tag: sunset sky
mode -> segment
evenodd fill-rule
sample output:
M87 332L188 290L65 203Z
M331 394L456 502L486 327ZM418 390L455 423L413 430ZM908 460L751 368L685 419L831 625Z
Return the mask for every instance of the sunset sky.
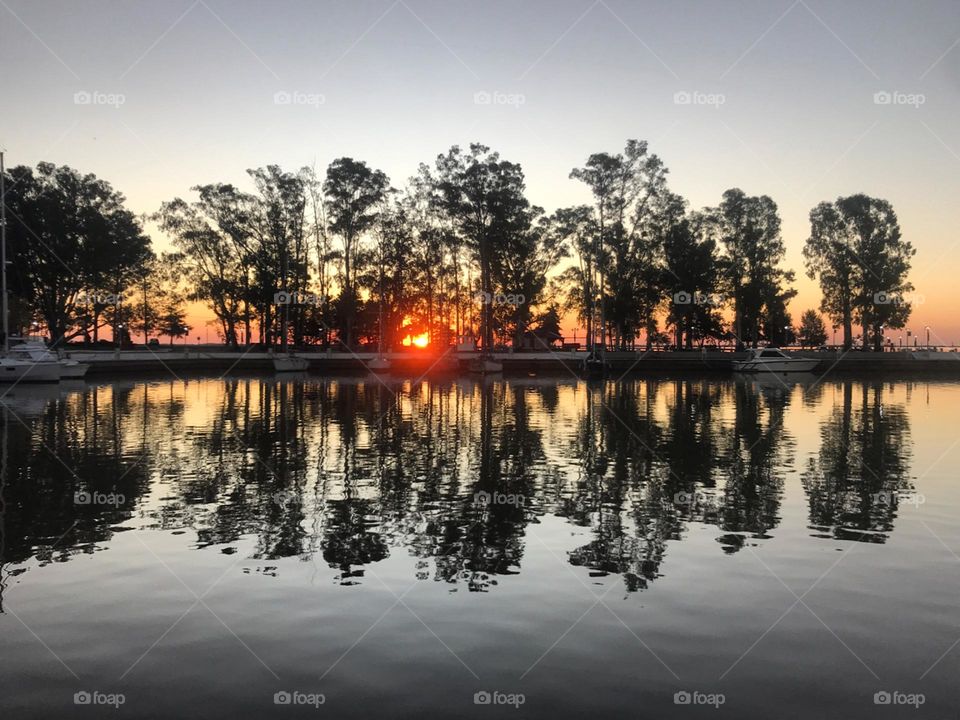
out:
M324 2L193 0L103 2L0 0L0 62L4 63L0 141L10 166L47 160L97 174L125 194L132 211L147 214L200 182L232 182L248 187L245 169L274 163L291 170L348 155L384 170L396 186L451 145L481 141L524 167L530 200L548 210L589 201L585 187L567 176L593 152L621 150L627 138L645 139L670 169L670 185L696 208L716 204L730 187L772 196L780 208L788 251L786 265L798 272L794 317L819 303L819 291L803 272L801 249L809 229L808 212L818 202L861 191L890 200L898 213L903 233L918 248L911 277L921 299L908 326L918 332L927 324L939 344L960 341L957 295L960 241L960 3L950 0L924 2L792 0L745 2L627 2L620 0L485 2L422 0ZM168 243L153 226L149 228L158 248Z

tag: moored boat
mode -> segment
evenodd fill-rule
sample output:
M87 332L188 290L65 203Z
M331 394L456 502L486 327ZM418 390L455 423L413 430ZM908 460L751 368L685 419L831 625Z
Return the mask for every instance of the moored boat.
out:
M747 359L733 362L732 367L735 372L771 372L776 373L799 372L810 372L819 365L820 360L816 359L793 358L777 348L754 348Z
M501 373L503 370L503 364L489 357L480 357L470 361L469 370L471 373L483 375Z
M305 358L299 357L291 354L286 355L273 357L273 364L276 372L298 372L308 370L309 361Z
M61 376L59 363L53 362L36 362L8 357L0 357L0 382L6 383L37 382L59 382Z
M35 363L46 363L50 362L57 363L59 367L61 379L83 379L90 365L67 358L61 358L46 347L42 340L35 338L28 338L19 344L11 347L8 352L9 357Z

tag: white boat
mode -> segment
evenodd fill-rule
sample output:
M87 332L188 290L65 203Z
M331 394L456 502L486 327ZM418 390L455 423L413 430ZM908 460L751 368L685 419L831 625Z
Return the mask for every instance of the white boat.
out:
M83 379L90 365L83 363L67 358L61 358L48 349L41 339L30 338L17 345L12 346L7 353L9 357L35 363L42 363L53 362L59 365L61 379Z
M301 372L307 370L309 363L308 359L290 355L282 355L273 358L273 364L276 372Z
M6 383L37 382L59 382L61 376L59 363L53 362L38 362L8 357L0 357L0 382Z
M370 361L367 365L370 370L374 373L381 374L389 373L391 368L391 361L381 355Z
M494 374L503 372L503 364L489 357L482 357L470 361L469 372L476 374Z
M747 359L731 363L735 372L769 372L776 373L799 372L811 372L821 361L816 359L793 358L776 348L754 348Z

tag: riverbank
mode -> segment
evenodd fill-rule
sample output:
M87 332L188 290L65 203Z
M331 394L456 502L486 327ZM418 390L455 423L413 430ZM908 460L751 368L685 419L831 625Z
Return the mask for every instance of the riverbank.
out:
M178 374L248 372L273 372L274 353L259 351L231 351L208 348L201 349L192 347L160 350L94 351L77 351L69 353L72 358L90 364L89 376L166 373ZM852 351L848 352L798 352L791 355L819 360L816 374L881 374L897 376L928 375L960 377L960 353L927 351L889 352L879 353ZM746 353L693 351L689 352L608 352L606 357L609 373L614 374L732 373L732 362L746 357ZM580 351L497 353L493 357L502 364L505 375L575 374L580 373L587 353ZM386 353L395 375L452 374L468 373L470 360L477 358L477 353L451 351L443 355L411 352ZM377 357L376 353L354 353L327 351L304 351L296 354L308 361L308 372L326 375L367 373L370 362Z

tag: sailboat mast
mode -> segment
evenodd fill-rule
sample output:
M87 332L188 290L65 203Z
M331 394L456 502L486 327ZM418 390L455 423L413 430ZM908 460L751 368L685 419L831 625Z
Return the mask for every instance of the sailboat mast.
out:
M9 323L7 279L6 211L4 152L0 150L0 264L2 268L2 306L3 350L5 355L9 350Z

